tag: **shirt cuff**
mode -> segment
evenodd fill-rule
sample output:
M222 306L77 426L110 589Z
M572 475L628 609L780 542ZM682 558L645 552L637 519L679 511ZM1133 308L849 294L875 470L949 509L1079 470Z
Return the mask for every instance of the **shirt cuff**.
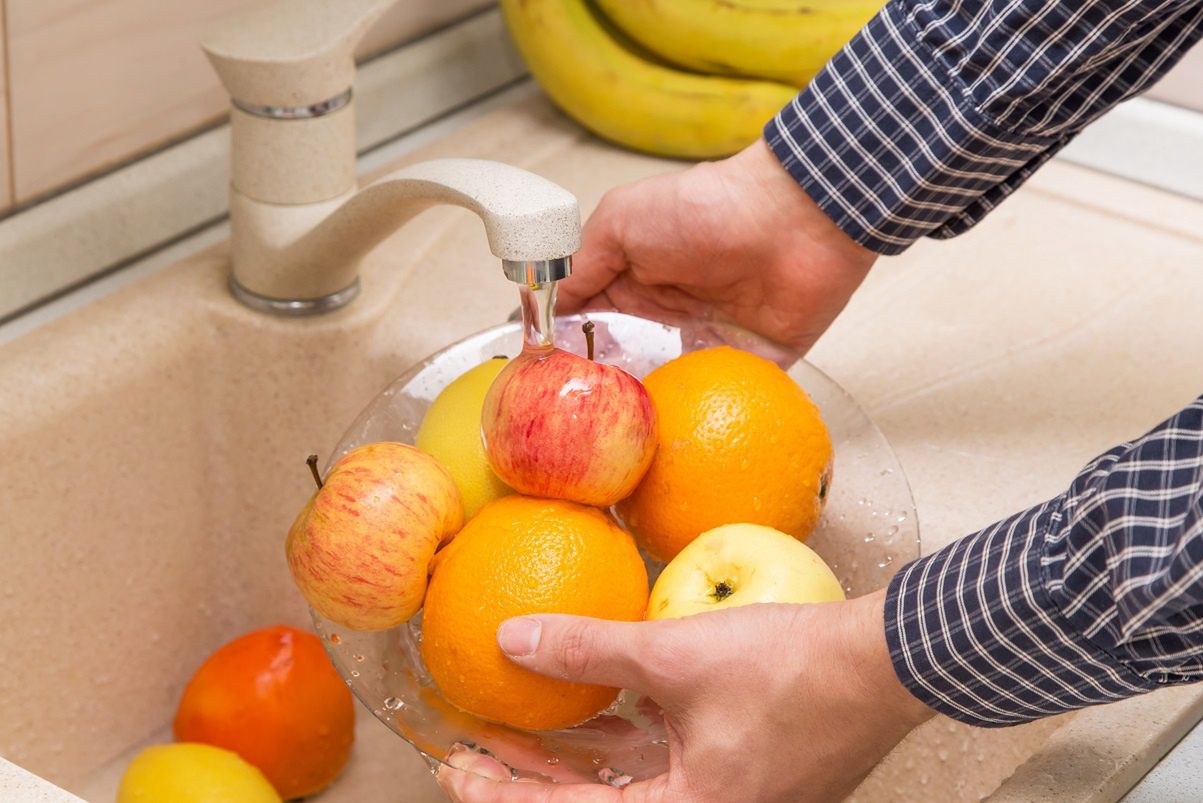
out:
M885 609L886 635L895 672L906 688L928 706L956 720L985 728L1012 725L1083 707L1122 699L1157 688L1159 684L1140 675L1084 637L1064 616L1047 594L1044 551L1045 533L1060 516L1061 496L956 542L903 568L890 582Z
M781 163L838 226L860 244L881 254L897 254L929 232L945 237L965 229L1021 183L1069 139L1019 135L1000 128L975 109L966 86L921 39L909 11L897 0L889 4L847 44L793 101L766 125L763 136Z

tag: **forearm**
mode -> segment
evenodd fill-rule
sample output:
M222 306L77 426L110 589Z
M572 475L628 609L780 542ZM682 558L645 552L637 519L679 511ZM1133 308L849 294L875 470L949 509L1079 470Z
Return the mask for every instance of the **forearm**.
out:
M1153 431L1092 461L1063 495L980 531L904 568L892 581L885 605L885 628L896 674L917 699L954 718L981 726L1008 725L1139 694L1165 685L1203 680L1203 401L1202 397Z
M1086 125L1120 101L1152 85L1203 33L1203 4L1196 0L1163 0L1157 4L1113 0L998 0L937 0L921 3L893 0L824 68L808 87L765 128L765 137L779 161L839 226L859 243L881 254L899 253L921 236L949 237L970 228L1019 186Z

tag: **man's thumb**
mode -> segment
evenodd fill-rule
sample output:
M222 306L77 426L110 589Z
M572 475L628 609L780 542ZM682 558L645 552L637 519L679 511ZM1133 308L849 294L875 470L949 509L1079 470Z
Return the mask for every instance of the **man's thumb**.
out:
M644 622L629 623L558 614L546 614L512 618L502 623L498 631L498 643L503 652L516 663L535 672L560 679L624 688L646 689L645 664L647 646L652 642L646 632L656 624Z

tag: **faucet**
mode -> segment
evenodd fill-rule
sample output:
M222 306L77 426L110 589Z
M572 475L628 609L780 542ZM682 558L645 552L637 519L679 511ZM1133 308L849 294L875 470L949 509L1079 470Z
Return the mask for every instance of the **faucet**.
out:
M353 82L355 45L368 28L396 0L279 0L238 13L202 38L202 46L230 96L232 270L229 282L233 296L253 309L284 315L311 315L339 308L358 295L358 263L374 246L421 211L440 203L469 208L483 220L491 252L501 259L504 276L527 287L550 285L571 273L571 256L580 245L580 217L576 198L563 188L528 171L497 162L469 159L438 159L404 167L362 188L357 187Z

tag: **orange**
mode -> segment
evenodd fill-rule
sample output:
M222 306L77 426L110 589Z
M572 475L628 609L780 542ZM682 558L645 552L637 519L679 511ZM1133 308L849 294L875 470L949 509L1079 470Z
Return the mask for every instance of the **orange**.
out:
M633 494L617 505L618 514L640 543L654 557L668 562L698 535L723 524L750 523L772 527L804 540L816 526L830 481L833 448L820 412L800 386L775 364L756 355L726 345L685 354L653 370L643 381L660 418L659 443L651 467Z
M563 500L547 500L514 495L488 503L436 557L423 611L421 654L439 690L451 704L479 717L532 731L574 726L594 716L613 702L618 690L545 677L522 668L508 660L497 646L496 633L501 621L514 616L538 613L563 613L626 621L643 619L649 594L646 570L633 539L602 511Z
M205 743L232 751L260 770L284 799L307 796L324 788L338 775L347 760L354 736L354 708L350 691L329 660L316 635L285 626L273 626L248 633L219 648L198 669L185 689L173 724L176 741Z

